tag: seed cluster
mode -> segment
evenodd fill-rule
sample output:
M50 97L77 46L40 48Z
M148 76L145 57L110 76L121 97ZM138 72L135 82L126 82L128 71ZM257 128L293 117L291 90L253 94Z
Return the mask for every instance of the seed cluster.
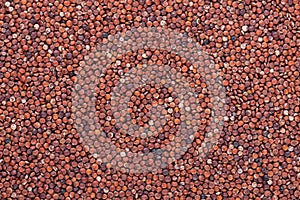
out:
M154 132L156 127L160 128L159 132L153 136L145 135L146 138L140 138L136 140L129 142L124 133L122 140L118 137L116 141L118 143L118 147L126 148L126 147L130 148L132 152L137 152L138 149L141 149L145 152L156 148L160 148L159 142L166 143L170 140L173 140L178 129L180 122L180 114L178 105L179 99L175 99L174 102L170 92L167 88L162 88L158 85L148 84L143 87L138 88L131 97L128 103L129 109L124 112L129 112L132 119L132 123L142 127L149 128L149 131ZM160 112L160 116L161 115L166 117L162 125L159 120L152 116L151 115L150 108L154 109L153 112ZM126 126L122 133L126 132ZM165 108L163 108L164 104L167 104ZM161 106L159 110L158 106ZM116 138L118 135L115 135Z
M121 170L126 170L130 172L153 171L159 168L163 168L184 154L194 138L194 134L204 138L205 129L209 129L206 125L209 119L211 101L207 96L207 89L201 77L201 71L205 70L208 77L212 78L213 69L206 67L198 69L191 65L189 61L174 53L169 53L165 50L157 51L154 47L160 44L157 49L169 47L171 40L184 46L175 48L181 55L196 54L191 56L197 65L204 66L208 64L207 56L200 54L200 51L191 51L193 43L187 42L187 38L182 35L174 38L170 32L159 29L145 28L108 38L108 43L97 46L95 51L91 52L81 64L82 69L75 84L76 90L74 94L74 108L76 126L80 133L83 143L87 145L95 157ZM145 96L154 104L148 106L150 112L146 109L138 115L148 115L151 119L148 123L141 122L137 125L132 112L141 109L140 101L147 103ZM124 49L135 49L139 47L138 52L128 52L122 55ZM97 101L93 103L94 87L98 94ZM139 89L147 92L141 95ZM98 110L88 109L94 107ZM149 120L144 116L144 121ZM199 144L201 139L197 138ZM95 111L99 117L95 116ZM100 78L96 75L101 74ZM167 64L171 66L163 66ZM142 99L138 99L139 95Z
M170 1L146 0L134 1L50 0L44 1L17 0L0 2L0 199L190 199L300 199L300 162L299 158L300 150L300 80L299 76L300 64L299 57L300 31L300 4L298 0L272 1L223 1L194 1L180 0ZM81 62L96 48L97 44L107 44L111 35L140 27L162 27L176 30L196 40L211 57L216 68L220 70L226 90L226 115L218 143L210 148L206 156L200 158L198 149L203 143L205 137L204 133L209 122L205 121L194 134L194 138L185 154L166 166L154 172L136 173L127 173L116 170L108 163L102 162L93 156L93 150L83 144L80 130L74 128L75 121L72 117L72 92L77 72L83 73ZM176 136L176 121L181 119L175 110L180 108L175 91L159 85L149 84L135 90L128 103L131 122L142 127L151 126L151 111L156 105L168 103L161 111L170 117L160 134L134 140L124 133L115 131L110 138L118 147L138 152L147 152L165 145ZM114 117L110 111L107 102L115 84L111 79L100 78L97 91L97 114L103 126ZM168 63L172 56L160 50L144 49L143 52L135 52L112 62L124 67L128 64L133 67L139 64L145 54L157 63ZM212 91L198 91L200 104L203 110L200 114L202 120L212 115L210 98L206 95ZM174 67L178 66L181 72L187 72L191 64L183 62L184 58L174 56ZM117 75L111 64L106 72L108 76ZM94 133L89 140L93 141L98 133ZM205 82L200 82L201 88L206 88Z

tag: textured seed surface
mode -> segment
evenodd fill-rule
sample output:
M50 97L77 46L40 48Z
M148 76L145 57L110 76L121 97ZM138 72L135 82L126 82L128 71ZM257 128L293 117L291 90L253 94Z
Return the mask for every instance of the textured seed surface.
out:
M165 1L134 1L50 0L46 1L16 0L14 1L0 1L0 199L215 199L300 199L299 183L300 179L300 77L300 50L300 5L298 0L268 1L189 1L185 0ZM214 61L216 68L220 69L227 95L225 123L219 141L203 159L198 158L197 146L201 145L204 138L202 132L196 132L191 146L183 156L164 168L154 172L140 174L124 173L114 170L109 164L105 164L95 158L87 147L83 145L71 115L72 100L71 94L80 64L89 53L93 51L99 43L107 43L110 35L140 27L160 27L177 30L197 40ZM143 88L138 88L129 102L132 122L144 127L145 123L156 125L147 114L150 105L155 107L164 101L169 101L168 106L164 112L170 116L170 124L162 127L166 130L159 134L143 139L131 141L126 134L111 134L115 144L133 151L150 151L163 145L174 138L175 133L168 133L174 131L181 118L176 110L182 106L176 101L176 95L160 86L149 85ZM109 107L105 107L113 85L111 76L117 72L107 70L108 76L99 81L97 96L99 117L104 125L110 118ZM118 66L135 65L143 59L151 58L158 63L168 63L167 54L162 51L145 50L113 62ZM210 115L209 99L203 92L201 104L203 120ZM180 57L173 59L184 74L190 68ZM127 157L123 152L122 159ZM204 122L202 130L207 126ZM200 85L205 89L205 83Z

